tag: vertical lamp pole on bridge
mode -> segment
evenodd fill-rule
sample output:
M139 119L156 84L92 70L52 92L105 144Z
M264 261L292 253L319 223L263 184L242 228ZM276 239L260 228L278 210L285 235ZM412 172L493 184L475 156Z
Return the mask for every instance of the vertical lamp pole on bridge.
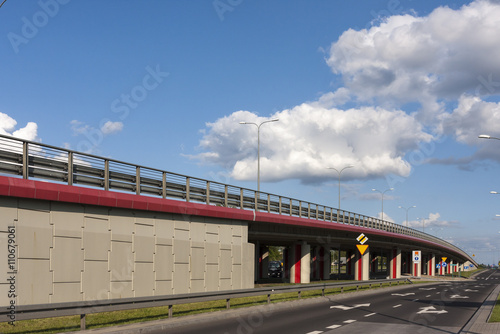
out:
M341 198L340 191L340 178L342 171L343 171L348 168L352 168L355 166L350 165L345 167L343 167L339 172L336 168L330 167L326 168L335 170L338 174L338 210L340 210L340 202Z
M258 124L253 122L248 122L242 121L238 123L241 124L247 125L248 124L257 126L258 134L257 157L257 190L259 194L259 198L260 196L260 127L264 124L266 123L279 121L279 119L275 118L277 119L273 119L265 121L264 121Z
M416 208L416 206L413 206L406 208L402 206L399 206L399 208L401 208L405 210L406 212L406 227L408 227L408 213L409 209L414 208Z
M383 191L383 192L379 190L375 189L372 189L372 191L374 191L378 192L382 194L382 207L381 218L383 222L384 218L384 211L383 207L384 197L385 192L394 190L394 188L390 188Z

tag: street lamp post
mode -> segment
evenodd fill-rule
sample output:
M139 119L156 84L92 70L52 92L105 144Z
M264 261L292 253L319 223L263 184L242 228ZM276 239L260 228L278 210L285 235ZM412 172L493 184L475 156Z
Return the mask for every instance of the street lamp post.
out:
M348 168L352 168L355 166L350 165L345 167L343 167L339 172L336 168L330 167L326 168L335 170L338 174L338 210L340 210L340 178L342 171L343 171Z
M382 194L382 214L381 219L384 220L384 215L383 204L384 196L385 192L394 190L394 188L390 188L383 191L383 192L379 190L375 189L372 189L372 191L374 191L378 192Z
M264 121L258 124L253 122L248 122L242 121L238 123L241 124L247 124L254 125L257 127L258 131L258 148L257 152L258 158L257 182L257 190L260 195L260 127L264 124L266 123L279 121L279 119L275 118L277 119L273 119L265 121Z
M398 207L401 208L405 210L406 212L406 227L408 227L408 213L409 209L414 208L416 208L416 206L412 206L407 208L400 206Z

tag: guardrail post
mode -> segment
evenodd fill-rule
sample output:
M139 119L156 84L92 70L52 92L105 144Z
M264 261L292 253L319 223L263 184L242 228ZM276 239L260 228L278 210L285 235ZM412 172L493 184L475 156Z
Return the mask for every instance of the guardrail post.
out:
M229 309L230 309L230 298L227 298L226 301L226 308Z
M68 152L68 170L67 174L68 180L68 185L73 185L73 152Z
M292 212L293 210L293 202L291 198L290 200L290 216L294 215L293 214Z
M140 172L140 167L138 166L136 166L136 194L139 195L140 195L141 191L141 187Z
M85 330L86 328L86 314L81 314L80 317L80 330Z
M280 195L279 200L279 213L281 216L282 212L282 198Z
M109 160L106 159L104 163L104 190L109 190Z
M270 304L270 296L272 295L268 294L267 297L267 304Z
M260 210L258 208L258 197L260 197L260 193L256 191L255 191L254 195L255 203L254 202L255 208L254 207L255 211L256 211Z
M207 181L206 184L206 204L209 205L210 205L210 181Z
M268 213L269 213L271 212L270 207L270 194L268 194L267 197L267 203Z
M307 211L307 215L308 219L310 219L311 213L311 205L312 204L308 203Z
M322 295L324 298L325 294L325 290L323 287L322 291Z
M299 217L302 217L302 203L303 202L299 201Z
M224 206L227 207L228 207L228 187L229 186L225 185L224 203Z
M28 179L29 165L28 167L29 160L29 156L28 158L29 151L28 144L27 142L23 142L23 148L22 167L22 171L23 179Z
M167 194L166 176L166 172L163 172L162 179L162 197L165 198L166 198Z
M240 208L243 209L244 207L244 201L243 190L244 189L240 188Z
M168 305L168 318L172 318L173 316L173 305Z
M301 292L299 289L298 294L298 299L301 299Z
M190 178L188 177L186 177L186 201L189 202L190 200Z
M344 287L341 287L341 293L345 292L344 291Z

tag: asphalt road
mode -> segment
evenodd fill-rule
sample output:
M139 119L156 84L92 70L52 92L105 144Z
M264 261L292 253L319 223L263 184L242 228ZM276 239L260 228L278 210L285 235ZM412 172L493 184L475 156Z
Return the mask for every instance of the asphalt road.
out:
M488 270L469 280L431 284L414 284L398 290L384 289L367 294L355 294L341 300L333 298L325 298L319 303L305 303L299 307L287 308L271 307L265 311L254 309L250 309L231 319L219 319L215 316L211 322L196 323L168 329L167 333L185 334L204 333L239 334L274 334L278 333L315 334L327 333L338 334L347 333L352 334L361 333L366 334L385 333L458 333L480 307L485 299L500 282L500 270ZM164 330L156 333L165 333Z

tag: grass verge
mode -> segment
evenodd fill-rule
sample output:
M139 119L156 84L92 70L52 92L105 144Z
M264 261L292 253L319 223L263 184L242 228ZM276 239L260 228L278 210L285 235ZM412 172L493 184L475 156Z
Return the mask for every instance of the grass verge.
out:
M168 306L163 307L158 307L124 311L106 312L95 314L90 314L86 316L86 325L87 329L93 329L168 318ZM0 323L0 333L8 334L12 333L41 334L41 333L48 334L75 331L79 331L80 327L80 320L79 316L69 316L65 317L17 321L14 326L4 323ZM226 300L216 301L176 305L173 306L173 316L176 317L218 311L226 310ZM231 299L231 308L238 308L261 305L267 304L267 296L261 296ZM298 293L284 293L271 296L271 302L276 303L298 299ZM301 292L301 299L318 297L321 296L321 290L313 290ZM333 295L341 293L341 288L333 288L325 290L325 295ZM370 288L367 284L366 286L359 287L359 291L379 288L379 285L374 285ZM343 293L356 291L356 287L345 287ZM388 287L390 283L386 283L381 287ZM417 281L416 283L426 283ZM270 286L262 284L261 286Z

